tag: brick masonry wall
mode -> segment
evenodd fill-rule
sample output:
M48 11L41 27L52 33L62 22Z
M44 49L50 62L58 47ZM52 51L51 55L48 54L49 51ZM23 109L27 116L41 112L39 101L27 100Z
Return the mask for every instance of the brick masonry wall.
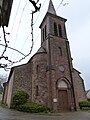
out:
M44 42L42 45L46 48L47 52L47 62L48 68L51 67L50 70L51 68L51 74L50 76L50 71L47 71L48 88L48 92L50 92L52 101L52 105L56 111L56 109L58 109L58 101L57 102L57 103L54 103L53 101L55 97L58 100L58 98L57 88L56 84L58 80L64 79L66 80L68 84L71 84L70 68L68 68L72 66L70 66L69 65L70 62L70 65L72 65L71 62L71 57L69 53L69 58L70 58L68 61L68 56L66 46L66 40L55 36L50 35L50 38L49 38L45 41ZM70 86L70 89L68 91L68 95L69 97L68 98L69 106L70 108L73 103L73 95L70 94L72 94L70 90L71 89L72 89L70 85L68 86ZM60 66L63 65L64 67L64 72L62 72L59 70L59 66ZM62 55L59 54L60 50L59 52L59 47L61 47L62 51ZM50 49L46 46L44 46L48 44L50 44ZM50 66L50 62L51 60L51 64ZM49 89L51 89L51 93L50 91ZM49 85L50 83L51 85L51 86Z
M80 75L79 75L78 71L74 70L72 74L73 76L74 88L76 100L76 104L78 108L79 108L79 107L78 103L82 101L86 101L87 100L86 95L85 89L84 82Z
M46 104L47 106L48 100L47 102L48 98L47 100L48 96L47 83L46 69L47 67L47 61L46 57L47 59L47 54L45 53L42 53L35 55L33 59L33 67L32 82L32 101L39 103ZM38 65L38 69L37 71L37 67ZM38 89L37 91L37 87L38 85ZM38 95L37 93L38 91Z
M24 90L28 93L30 98L29 97L30 101L32 97L32 67L33 65L31 61L30 63L28 63L24 65L16 67L15 66L14 72L15 72L13 80L13 95L16 91L20 90Z

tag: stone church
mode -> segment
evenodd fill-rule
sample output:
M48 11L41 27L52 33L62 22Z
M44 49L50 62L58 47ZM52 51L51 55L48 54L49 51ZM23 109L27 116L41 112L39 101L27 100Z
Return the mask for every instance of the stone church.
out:
M11 101L13 96L16 91L21 90L25 90L29 95L29 99L34 102L39 103L46 105L52 109L56 110L57 111L66 111L75 110L79 109L79 102L82 101L86 101L86 96L85 91L84 82L80 75L80 72L74 68L73 69L72 59L70 51L69 41L68 40L66 30L65 23L67 20L57 15L54 6L52 2L52 0L50 0L47 12L40 25L41 33L41 46L38 51L34 54L26 64L18 66L12 68L7 82L5 83L4 84L4 89L3 100L2 102L7 104L10 109L11 105Z

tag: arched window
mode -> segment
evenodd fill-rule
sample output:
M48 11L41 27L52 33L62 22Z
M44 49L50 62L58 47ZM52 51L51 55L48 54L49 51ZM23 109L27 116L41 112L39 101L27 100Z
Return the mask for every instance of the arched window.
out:
M59 89L64 88L68 88L67 83L63 80L59 80L58 83L58 87Z
M67 38L66 32L65 23L64 26L65 38Z
M58 54L59 52L59 56L62 56L62 51L61 47L57 47L59 48Z
M36 96L39 96L39 88L37 84L36 89Z
M55 21L54 23L54 35L57 36L58 36L57 25Z
M42 30L42 32L43 42L45 39L47 34L46 25L45 26Z
M59 36L60 37L62 37L62 29L60 24L58 24Z
M43 30L43 42L44 40L44 28Z
M45 26L45 39L47 35L46 26L45 24Z

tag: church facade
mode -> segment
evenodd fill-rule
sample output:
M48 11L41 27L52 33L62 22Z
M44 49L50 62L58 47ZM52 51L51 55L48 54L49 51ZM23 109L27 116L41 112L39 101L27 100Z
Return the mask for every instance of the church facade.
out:
M4 86L3 103L7 104L10 109L11 105L11 101L13 96L16 91L21 90L25 90L29 95L29 99L34 102L39 103L46 105L52 109L56 110L57 111L64 111L75 110L79 109L79 102L84 101L86 101L86 96L85 91L84 82L80 75L80 72L78 71L74 68L73 67L70 49L69 42L67 38L66 28L65 25L66 19L59 16L57 16L55 9L53 5L52 0L50 0L48 10L40 26L41 32L41 46L38 51L34 54L27 64L22 65L15 67L12 68L7 82L3 84L5 85Z

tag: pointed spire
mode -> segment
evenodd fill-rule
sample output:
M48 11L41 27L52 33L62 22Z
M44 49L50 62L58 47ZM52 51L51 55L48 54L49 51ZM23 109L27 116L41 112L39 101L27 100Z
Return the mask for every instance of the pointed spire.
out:
M50 0L48 10L47 12L52 14L56 15L56 12L54 6L52 2L52 0Z

